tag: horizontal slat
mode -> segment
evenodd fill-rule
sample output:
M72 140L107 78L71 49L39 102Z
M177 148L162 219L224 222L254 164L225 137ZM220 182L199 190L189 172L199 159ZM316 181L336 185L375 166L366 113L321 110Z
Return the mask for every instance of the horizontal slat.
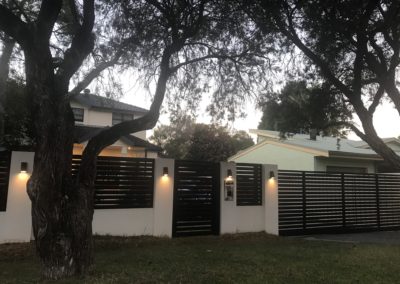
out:
M342 231L366 230L386 229L399 226L400 222L400 176L368 174L351 174L316 172L284 171L280 170L278 174L279 180L278 202L279 206L279 226L281 234L301 234L333 229L332 226L337 227Z

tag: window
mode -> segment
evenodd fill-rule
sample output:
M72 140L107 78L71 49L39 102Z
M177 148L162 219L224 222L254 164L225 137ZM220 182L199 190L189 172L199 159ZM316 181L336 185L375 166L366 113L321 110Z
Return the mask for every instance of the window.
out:
M112 125L114 125L120 123L124 121L129 121L134 119L134 115L133 114L121 113L113 113L112 116Z
M75 121L79 122L83 122L84 120L84 109L82 108L72 108L72 109L74 116Z
M367 169L362 167L350 167L332 166L327 166L327 172L347 173L367 173Z

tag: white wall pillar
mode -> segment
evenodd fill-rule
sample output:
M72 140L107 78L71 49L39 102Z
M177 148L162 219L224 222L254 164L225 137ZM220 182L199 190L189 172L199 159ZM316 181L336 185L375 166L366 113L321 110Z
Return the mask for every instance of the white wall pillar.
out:
M220 165L220 234L233 233L237 233L237 219L236 212L237 214L236 205L236 188L237 184L236 175L236 164L233 162L221 162ZM224 198L224 182L227 176L228 169L232 170L232 174L234 182L234 197L232 201L226 201Z
M0 243L11 242L29 242L31 239L32 228L31 215L31 203L26 190L26 184L33 169L34 152L19 152L13 151L11 158L7 204L6 212L0 212ZM28 169L27 173L20 173L21 166L21 162L28 162Z
M172 237L173 205L174 179L175 174L174 171L175 167L174 160L170 159L162 159L160 158L155 160L155 181L154 204L154 229L153 236L165 236ZM164 167L168 167L168 176L163 176L163 171Z
M279 211L278 202L278 170L277 165L263 165L263 175L265 178L264 182L265 184L264 205L265 203L265 232L269 234L275 235L279 235L279 214L278 209ZM270 178L272 172L275 177Z

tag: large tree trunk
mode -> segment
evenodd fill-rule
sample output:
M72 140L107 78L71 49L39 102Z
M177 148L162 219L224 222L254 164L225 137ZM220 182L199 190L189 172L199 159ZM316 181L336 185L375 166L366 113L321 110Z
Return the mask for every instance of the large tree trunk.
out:
M74 119L68 100L66 100L67 84L59 80L54 76L50 53L43 55L43 48L40 53L34 51L25 54L27 62L27 87L33 111L34 127L37 144L35 152L34 169L28 184L28 193L32 203L32 214L33 230L38 254L43 265L43 276L50 279L57 279L79 274L83 274L92 266L92 232L93 202L93 179L95 172L88 174L85 183L78 183L76 178L72 177L71 169Z

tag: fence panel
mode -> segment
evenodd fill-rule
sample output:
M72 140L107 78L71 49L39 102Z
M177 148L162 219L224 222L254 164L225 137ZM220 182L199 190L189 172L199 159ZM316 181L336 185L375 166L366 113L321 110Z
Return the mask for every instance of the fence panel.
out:
M375 174L345 174L344 177L345 204L346 214L346 227L356 229L378 229L377 195L377 188Z
M400 229L400 176L390 175L366 174L311 172L291 171L279 170L279 230L281 235L288 235L322 233L328 233Z
M303 230L305 222L305 211L303 208L303 189L304 187L303 182L303 178L304 174L301 172L288 171L280 170L278 176L279 176L278 189L279 217L279 230L283 232L286 231L290 232L295 231Z
M258 164L238 163L236 165L237 187L237 206L253 206L262 205L262 165Z
M97 172L95 182L95 209L137 208L149 208L153 207L154 184L154 159L140 158L110 157L100 156L97 160ZM73 156L73 171L76 173L81 161L81 156Z
M378 175L379 195L379 203L380 229L394 229L400 227L400 175Z
M11 154L9 151L3 151L5 152L0 152L0 211L6 211L7 204L8 188L10 170Z
M306 228L310 230L323 228L326 229L335 229L340 228L343 224L343 214L342 207L343 203L341 186L342 182L340 174L326 173L305 173L305 192Z

